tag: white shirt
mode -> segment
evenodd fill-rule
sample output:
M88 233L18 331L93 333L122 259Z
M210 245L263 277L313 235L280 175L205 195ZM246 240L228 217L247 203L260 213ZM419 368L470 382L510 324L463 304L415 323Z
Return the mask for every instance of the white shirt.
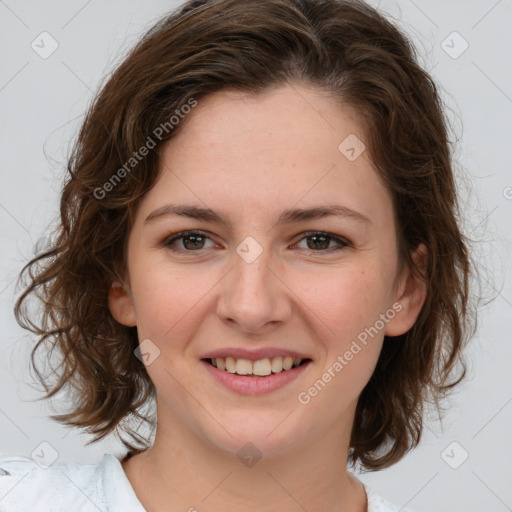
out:
M112 454L105 454L99 464L82 464L70 462L58 462L45 469L37 464L32 458L21 456L5 455L0 457L0 512L146 512L138 499L123 469L120 461ZM393 505L363 484L367 493L368 503L367 512L408 512Z

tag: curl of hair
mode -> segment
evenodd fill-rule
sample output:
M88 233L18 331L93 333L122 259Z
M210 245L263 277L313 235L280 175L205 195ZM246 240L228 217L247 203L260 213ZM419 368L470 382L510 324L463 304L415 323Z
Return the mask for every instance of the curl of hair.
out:
M410 253L422 242L428 247L428 269L422 275L427 285L427 298L414 327L403 336L386 338L374 373L359 397L350 445L349 462L360 463L369 470L378 470L398 461L419 442L423 428L425 403L439 405L442 398L463 378L466 370L461 353L470 336L469 283L472 268L466 240L457 223L459 211L448 137L448 127L438 89L429 75L418 65L415 49L404 34L376 10L357 0L198 0L189 2L151 28L106 81L88 111L70 157L60 204L60 219L51 248L28 262L20 277L28 272L30 280L15 305L16 321L39 336L30 360L49 397L70 387L76 393L72 411L52 417L65 424L87 429L97 441L113 431L128 433L134 443L122 439L125 446L136 451L149 447L146 440L122 422L134 416L154 426L154 421L140 412L142 406L157 394L142 362L133 354L138 344L136 328L123 327L113 319L108 306L109 287L126 271L125 247L139 199L155 184L159 170L159 147L182 129L187 117L174 127L164 124L190 101L229 87L254 95L282 85L305 84L327 92L341 105L352 107L364 123L367 151L394 200L400 262L418 272ZM60 356L58 380L50 387L47 378L37 370L34 354L48 343ZM44 312L37 325L22 306L32 293L42 300ZM126 164L138 149L148 144L149 136L158 146L126 172ZM161 125L169 128L159 141L153 131Z

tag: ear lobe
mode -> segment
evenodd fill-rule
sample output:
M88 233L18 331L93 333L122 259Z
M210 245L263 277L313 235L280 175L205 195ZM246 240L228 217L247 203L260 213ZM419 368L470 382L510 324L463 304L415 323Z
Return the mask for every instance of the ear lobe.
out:
M419 315L426 298L427 290L427 285L426 281L428 269L428 252L425 244L420 244L411 255L418 272L414 272L409 268L404 269L403 275L395 297L395 302L400 303L401 307L393 319L388 322L385 331L385 336L398 336L404 334L412 328Z
M131 293L121 282L117 281L112 284L112 285L109 291L109 308L114 319L123 325L130 327L136 326L137 324L135 308Z

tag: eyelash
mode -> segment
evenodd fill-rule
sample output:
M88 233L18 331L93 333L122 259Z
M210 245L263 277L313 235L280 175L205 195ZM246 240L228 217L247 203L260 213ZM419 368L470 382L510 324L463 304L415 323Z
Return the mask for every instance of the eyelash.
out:
M352 245L349 241L326 232L318 231L311 231L303 233L305 234L297 243L301 242L301 241L314 236L324 236L330 239L329 242L334 241L339 244L337 247L333 247L321 250L305 249L307 251L311 253L331 253L348 247L352 247ZM172 244L176 241L187 237L188 236L201 236L211 240L211 238L206 232L198 230L191 230L189 231L185 231L174 234L167 238L163 243L164 246L175 252L185 252L189 253L200 252L204 249L193 250L171 248Z

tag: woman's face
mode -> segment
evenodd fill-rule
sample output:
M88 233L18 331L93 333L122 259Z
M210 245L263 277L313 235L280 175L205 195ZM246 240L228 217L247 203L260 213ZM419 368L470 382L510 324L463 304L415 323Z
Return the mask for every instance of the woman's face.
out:
M342 108L324 93L296 85L283 87L253 98L235 91L222 91L204 98L189 114L183 129L163 148L159 180L140 203L129 239L126 291L112 287L110 303L113 316L125 325L136 325L148 372L158 391L158 429L183 430L212 446L234 454L249 442L266 456L334 435L349 437L358 397L374 371L385 334L392 336L405 332L413 325L424 297L407 270L398 276L397 241L391 196L379 179L363 146L365 136L354 112Z

